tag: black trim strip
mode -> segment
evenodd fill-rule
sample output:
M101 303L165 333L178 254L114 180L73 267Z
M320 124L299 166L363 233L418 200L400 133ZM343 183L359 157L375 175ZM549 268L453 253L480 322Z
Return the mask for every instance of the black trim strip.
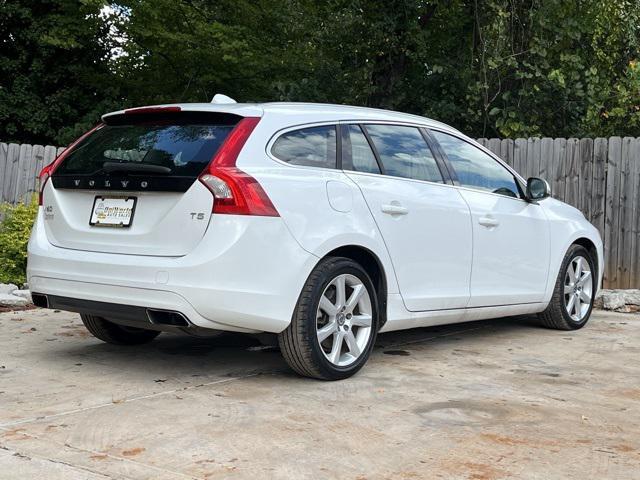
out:
M108 176L104 175L100 176L96 175L58 175L54 174L52 177L53 186L57 189L66 189L100 191L120 191L135 192L152 191L175 192L186 192L193 184L197 177L165 176Z
M428 145L435 159L442 176L443 176L444 182L453 185L460 185L454 169L445 153L431 133L428 128L420 128L420 131Z
M385 169L378 151L366 128L366 124L359 124L359 126L366 138L373 153L377 163L380 170L380 174L386 175Z
M52 295L46 295L48 302L48 308L93 315L112 319L121 320L145 324L149 324L146 307L126 305L95 301Z

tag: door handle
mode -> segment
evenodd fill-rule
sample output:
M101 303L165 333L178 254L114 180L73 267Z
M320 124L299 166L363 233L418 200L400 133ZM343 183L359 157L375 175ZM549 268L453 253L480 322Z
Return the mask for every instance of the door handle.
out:
M496 219L490 216L479 217L478 223L483 226L490 228L499 226L500 222Z
M402 206L397 203L392 203L390 204L385 204L381 205L381 211L388 214L393 215L405 215L409 212L407 208Z

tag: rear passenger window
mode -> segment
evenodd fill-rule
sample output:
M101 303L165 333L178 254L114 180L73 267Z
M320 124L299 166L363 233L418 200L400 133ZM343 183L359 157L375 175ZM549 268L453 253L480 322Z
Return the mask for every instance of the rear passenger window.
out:
M273 145L271 152L278 159L294 165L310 166L328 168L336 168L336 130L335 126L320 126L296 130L285 133L278 138Z
M343 128L343 168L348 168L359 172L376 173L380 174L380 170L373 152L359 125L345 125ZM351 165L345 165L350 159ZM346 137L344 134L345 130L347 133Z
M442 183L443 179L434 157L418 128L398 125L366 125L365 127L377 151L386 175Z

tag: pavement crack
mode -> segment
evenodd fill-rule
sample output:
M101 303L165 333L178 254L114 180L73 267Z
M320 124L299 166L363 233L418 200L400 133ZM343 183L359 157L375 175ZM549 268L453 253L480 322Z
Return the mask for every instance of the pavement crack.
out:
M59 442L51 439L45 439L37 435L24 432L20 432L22 435L38 441L44 441L85 454L102 456L123 463L128 463L151 470L190 480L201 480L200 478L147 463L95 450L87 449L75 446L71 444ZM55 459L29 454L30 457L64 465L69 467L103 476L108 479L125 478L131 480L135 480L134 478L118 474L115 476L94 470L90 468ZM6 450L10 452L19 453L2 445L0 445L1 449ZM0 427L0 430L7 431L7 429Z
M54 414L28 418L0 424L0 429L4 429L35 422L48 420L75 414L129 403L158 397L210 386L219 385L224 384L265 374L263 373L253 373L241 376L227 378L190 386L179 388L128 398L121 400L70 410Z
M29 461L33 459L60 465L82 472L87 472L108 479L114 479L118 478L90 468L51 458L30 453L28 455L8 447L4 445L0 445L0 450L3 450L16 457ZM126 477L119 474L119 478L125 478L132 480L131 477ZM36 438L35 436L24 434L24 435Z

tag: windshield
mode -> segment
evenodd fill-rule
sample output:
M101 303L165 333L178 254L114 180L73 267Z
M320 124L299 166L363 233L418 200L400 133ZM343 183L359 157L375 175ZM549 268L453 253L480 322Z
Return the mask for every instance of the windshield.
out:
M136 125L107 125L99 129L74 148L56 171L54 175L98 175L116 171L132 174L159 173L165 175L195 177L199 175L210 161L232 129L233 125L184 124L180 125L162 124L138 124Z

